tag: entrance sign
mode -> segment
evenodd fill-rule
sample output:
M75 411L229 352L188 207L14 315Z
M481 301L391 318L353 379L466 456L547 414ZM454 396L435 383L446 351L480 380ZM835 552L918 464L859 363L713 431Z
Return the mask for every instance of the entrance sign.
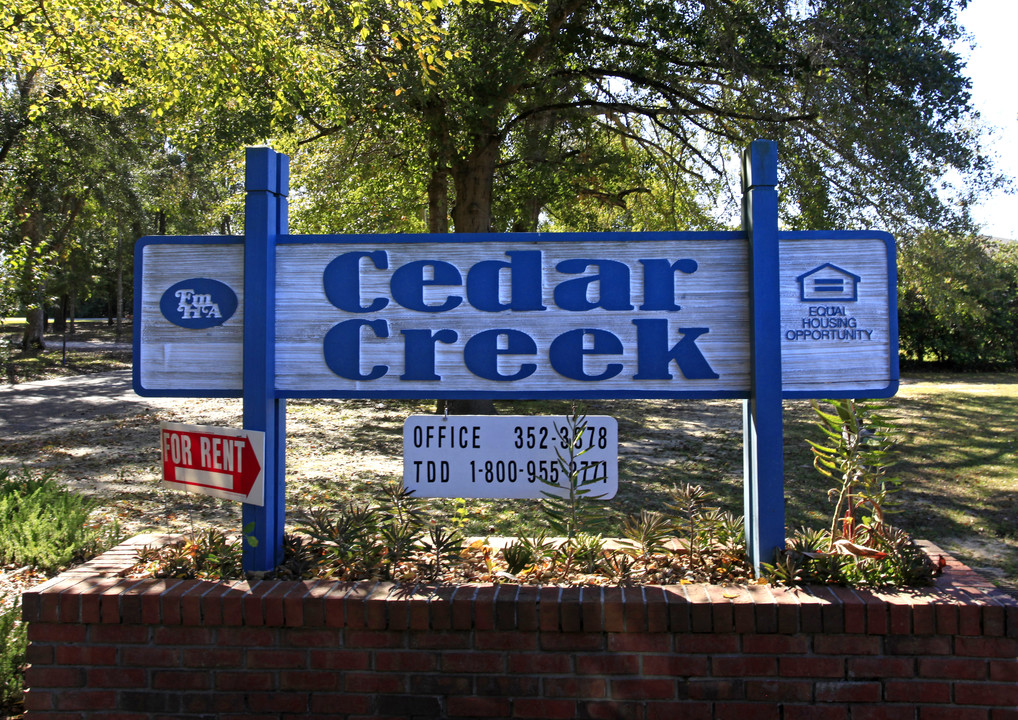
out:
M586 488L606 501L616 495L618 484L618 443L617 420L606 416L585 416L586 427L576 448L573 467L567 469L569 432L567 418L546 416L418 416L407 418L403 431L404 486L420 497L440 497L538 499L546 492L563 493L568 486L568 472L575 471L580 482L593 481Z
M264 479L262 469L264 450L264 433L246 430L164 422L160 424L163 484L173 488L256 505L263 505Z
M277 397L494 398L747 398L750 384L748 239L743 232L678 233L502 234L431 236L286 236L276 248L274 388ZM893 241L882 233L786 234L780 234L782 390L785 397L878 396L894 393L896 340L889 300L893 275ZM139 393L190 396L199 388L210 394L239 395L242 387L243 314L212 293L192 289L218 282L219 296L243 295L242 246L187 238L143 238L138 255L143 279L138 389ZM221 279L198 278L220 267Z
M245 570L269 570L281 561L284 518L285 406L286 398L731 398L744 400L745 535L753 565L769 561L775 548L784 546L783 398L891 397L898 385L894 238L880 231L786 232L778 231L777 145L755 140L743 157L743 230L730 232L305 236L288 235L288 158L267 148L247 149L245 237L143 237L136 246L134 388L140 395L243 397L245 431L264 432L264 507L245 502L243 524L254 523L257 547L245 547ZM411 470L428 472L435 456L411 457Z

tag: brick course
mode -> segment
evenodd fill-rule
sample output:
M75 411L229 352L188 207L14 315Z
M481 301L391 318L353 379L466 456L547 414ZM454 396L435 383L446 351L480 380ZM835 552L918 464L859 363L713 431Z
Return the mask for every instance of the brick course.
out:
M776 718L953 720L1018 718L1018 603L952 559L935 587L904 593L825 587L797 589L757 586L732 590L699 585L634 588L522 588L490 585L409 589L385 583L163 581L120 579L139 546L159 541L151 536L136 538L104 556L25 593L23 607L30 638L26 720L202 718L470 717L475 718Z

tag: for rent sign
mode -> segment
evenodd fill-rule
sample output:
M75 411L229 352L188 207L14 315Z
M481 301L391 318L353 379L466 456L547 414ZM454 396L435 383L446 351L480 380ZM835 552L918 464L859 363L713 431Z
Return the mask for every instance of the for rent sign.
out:
M174 488L255 505L263 505L263 463L264 433L247 430L163 422L160 427L163 476L163 484Z
M291 236L281 239L276 251L275 322L275 388L279 397L746 397L750 386L748 248L744 233L608 233L600 234L443 236ZM882 395L894 393L896 336L892 297L894 278L891 239L879 233L842 233L836 238L788 233L781 243L781 300L782 342L783 390L787 396ZM146 286L142 287L138 390L155 394L192 394L195 387L228 394L241 388L243 313L236 311L243 287L241 246L148 237L138 251Z

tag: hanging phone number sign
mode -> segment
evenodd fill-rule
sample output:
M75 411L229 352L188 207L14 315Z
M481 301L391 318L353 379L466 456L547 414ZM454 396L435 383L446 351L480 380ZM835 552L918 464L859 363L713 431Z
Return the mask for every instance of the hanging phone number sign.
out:
M585 424L570 458L569 445L574 432L566 418L558 416L447 416L424 415L409 417L404 425L404 486L422 497L455 497L533 499L541 498L543 492L567 494L571 476L594 496L607 500L616 495L618 484L618 432L616 419L605 416L589 416L580 421Z

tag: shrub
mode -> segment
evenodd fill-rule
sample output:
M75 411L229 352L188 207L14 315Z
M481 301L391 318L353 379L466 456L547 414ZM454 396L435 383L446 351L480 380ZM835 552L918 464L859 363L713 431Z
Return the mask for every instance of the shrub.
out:
M62 488L49 472L37 475L24 468L19 475L13 475L7 470L0 470L0 563L30 565L46 572L55 572L93 556L120 541L121 533L118 523L96 525L89 522L89 516L95 508L95 503L86 497Z
M89 499L60 487L51 474L34 474L26 469L15 475L5 469L0 471L0 563L31 566L48 573L54 573L71 565L87 560L121 541L122 537L117 523L100 526L89 522L89 516L95 506ZM12 602L0 595L0 710L13 713L21 703L27 642L27 627L20 622L21 607L19 601Z
M0 616L0 711L12 711L21 702L23 687L23 673L26 661L27 633L27 626L20 622L21 607L19 601L7 606L6 597L0 597Z

